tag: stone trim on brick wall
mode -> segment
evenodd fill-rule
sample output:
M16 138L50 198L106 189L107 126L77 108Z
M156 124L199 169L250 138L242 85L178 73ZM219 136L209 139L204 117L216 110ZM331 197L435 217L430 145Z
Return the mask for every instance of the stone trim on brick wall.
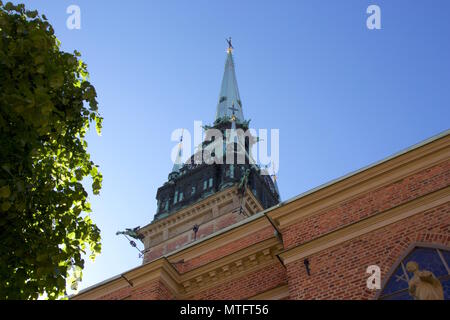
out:
M331 247L352 239L375 230L422 212L441 205L450 202L450 186L419 198L376 215L359 221L350 225L329 233L323 235L315 239L289 249L279 254L284 264L290 263Z

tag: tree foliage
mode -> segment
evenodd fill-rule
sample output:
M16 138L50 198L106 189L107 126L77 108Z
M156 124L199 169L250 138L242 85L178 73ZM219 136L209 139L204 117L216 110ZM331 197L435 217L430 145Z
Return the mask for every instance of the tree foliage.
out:
M93 259L101 250L99 229L88 216L91 211L87 193L82 184L85 177L91 180L93 193L98 194L101 187L102 176L88 154L85 137L91 123L95 123L99 134L101 129L102 119L98 112L95 89L88 80L87 65L80 60L79 52L67 53L60 50L60 43L54 34L54 30L44 15L39 15L37 11L28 11L23 4L15 5L8 3L4 4L0 1L0 299L34 299L43 294L52 299L65 295L66 283L71 284L71 276L80 277L84 264L83 253L90 253Z

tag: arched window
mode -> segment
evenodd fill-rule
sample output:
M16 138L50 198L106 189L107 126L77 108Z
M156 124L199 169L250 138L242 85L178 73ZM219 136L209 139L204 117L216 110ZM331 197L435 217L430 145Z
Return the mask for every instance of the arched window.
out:
M419 267L419 270L426 270L431 271L434 275L441 283L443 288L445 300L450 300L450 271L449 267L450 263L450 248L421 246L415 246L394 268L384 286L379 296L379 299L388 300L412 300L413 298L409 293L409 281L412 277L414 275L406 270L406 266L408 262L413 261L417 263Z

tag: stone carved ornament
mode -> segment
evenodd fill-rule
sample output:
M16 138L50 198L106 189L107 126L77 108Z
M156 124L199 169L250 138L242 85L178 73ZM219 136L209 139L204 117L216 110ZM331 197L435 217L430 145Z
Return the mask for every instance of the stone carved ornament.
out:
M413 261L409 261L406 266L407 271L413 273L413 277L409 281L409 294L416 300L444 300L443 288L440 282L433 273L427 270L419 270L419 267L417 263Z

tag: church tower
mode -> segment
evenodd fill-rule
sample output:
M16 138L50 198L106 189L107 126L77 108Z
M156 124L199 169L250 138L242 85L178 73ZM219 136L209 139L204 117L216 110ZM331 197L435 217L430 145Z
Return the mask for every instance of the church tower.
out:
M177 158L167 180L157 191L157 207L154 219L151 223L141 228L137 232L145 246L143 264L193 243L197 240L255 214L280 202L280 197L276 183L276 178L272 179L265 169L256 164L251 153L251 147L259 140L248 132L250 122L245 120L237 83L233 55L233 48L229 38L224 72L217 104L215 122L210 126L205 126L205 139L192 156L182 164L182 139L179 144Z

